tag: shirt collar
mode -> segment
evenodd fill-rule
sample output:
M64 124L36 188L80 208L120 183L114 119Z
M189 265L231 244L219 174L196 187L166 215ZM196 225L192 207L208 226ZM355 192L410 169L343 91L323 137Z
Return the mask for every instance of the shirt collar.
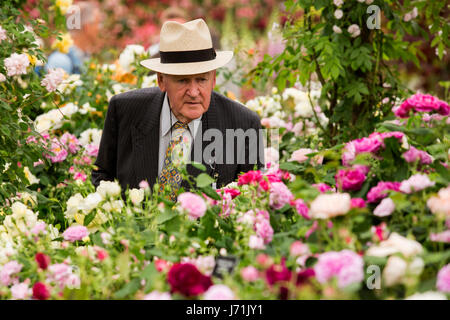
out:
M169 106L168 96L166 92L165 95L161 112L160 125L162 136L165 136L169 132L172 127L178 120L171 110ZM188 127L192 135L195 136L196 132L202 116L199 117L189 122Z

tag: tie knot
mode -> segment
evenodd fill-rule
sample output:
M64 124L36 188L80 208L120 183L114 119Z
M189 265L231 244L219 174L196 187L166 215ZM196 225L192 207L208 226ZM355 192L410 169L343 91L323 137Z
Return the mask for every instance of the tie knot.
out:
M173 129L177 130L175 129L187 129L188 125L187 123L183 123L179 121L178 121L174 124Z

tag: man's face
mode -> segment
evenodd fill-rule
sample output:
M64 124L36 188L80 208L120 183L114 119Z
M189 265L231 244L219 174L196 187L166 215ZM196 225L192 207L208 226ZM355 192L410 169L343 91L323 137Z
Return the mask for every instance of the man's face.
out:
M212 92L216 82L216 71L214 70L206 73L191 75L170 75L158 73L158 84L162 92L167 92L172 111L179 121L186 123L198 118L208 110Z

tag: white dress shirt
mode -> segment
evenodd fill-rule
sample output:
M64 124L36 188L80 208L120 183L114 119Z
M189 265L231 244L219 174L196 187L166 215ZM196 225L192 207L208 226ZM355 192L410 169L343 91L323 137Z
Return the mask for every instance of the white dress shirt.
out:
M168 146L171 139L171 129L178 120L172 112L170 108L167 93L165 93L163 104L160 116L159 149L158 176L159 176L163 168L165 157L166 151ZM196 134L201 121L201 115L200 117L189 122L188 127L189 130L185 130L183 134L183 139L189 139L190 145L191 147L193 144L193 138ZM191 150L189 148L189 156Z

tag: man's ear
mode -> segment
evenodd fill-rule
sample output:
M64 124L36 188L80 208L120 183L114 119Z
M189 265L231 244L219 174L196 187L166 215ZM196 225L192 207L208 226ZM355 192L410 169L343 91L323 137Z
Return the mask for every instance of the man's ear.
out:
M214 73L212 73L213 79L213 88L215 88L216 84L216 70L211 71Z
M159 87L162 92L165 92L166 88L165 87L164 79L162 79L166 76L164 75L163 74L158 72L157 74L157 78L158 84Z

